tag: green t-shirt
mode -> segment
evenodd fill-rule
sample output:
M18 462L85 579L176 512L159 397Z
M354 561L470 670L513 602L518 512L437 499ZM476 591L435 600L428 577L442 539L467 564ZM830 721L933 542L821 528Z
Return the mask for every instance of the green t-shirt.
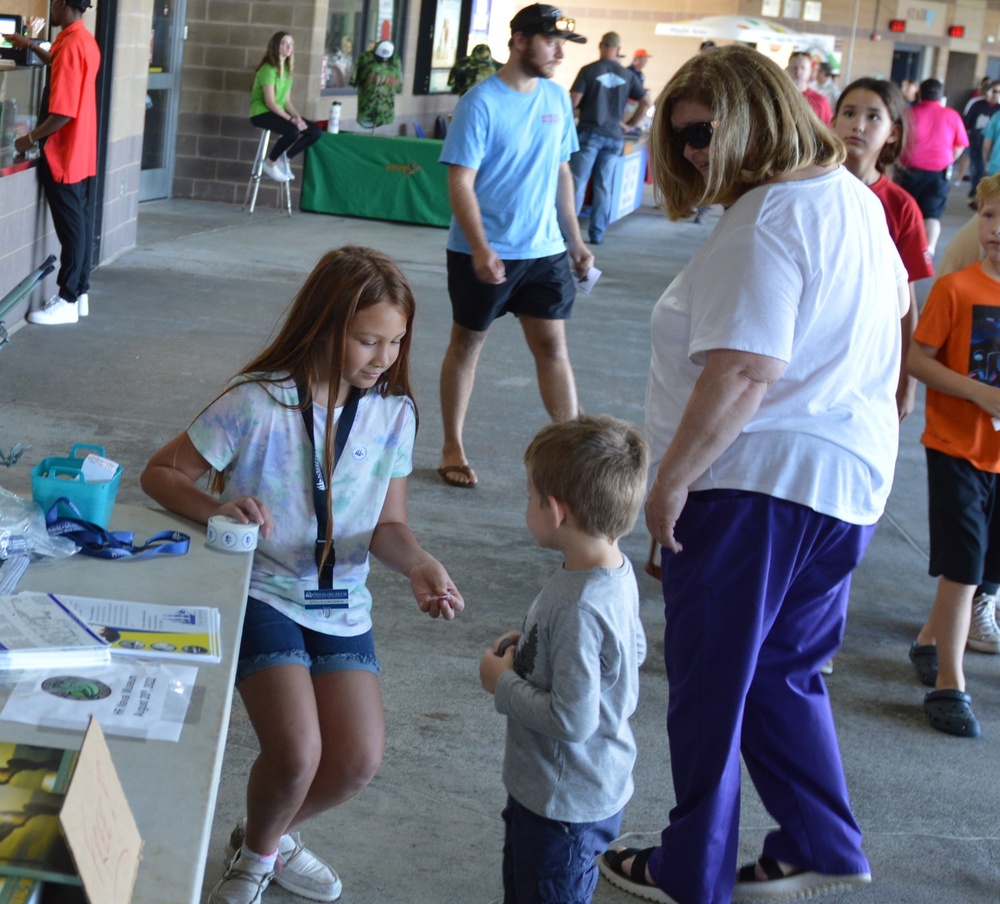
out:
M286 70L283 77L279 77L277 70L272 64L264 62L258 70L253 83L250 106L250 116L253 117L269 111L264 99L263 88L267 85L274 85L275 102L280 108L284 109L292 83L292 75Z

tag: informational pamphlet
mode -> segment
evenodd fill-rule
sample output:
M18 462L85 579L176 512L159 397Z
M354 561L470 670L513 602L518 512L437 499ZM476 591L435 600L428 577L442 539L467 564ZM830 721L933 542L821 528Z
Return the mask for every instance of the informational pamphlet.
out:
M85 730L92 716L99 721L105 733L154 740L179 741L197 674L197 668L177 663L131 659L117 659L107 666L77 669L66 669L26 672L15 686L0 714L1 719L50 728Z
M60 595L60 599L73 609L92 630L110 644L112 656L137 656L141 658L177 658L217 664L221 659L219 634L220 618L219 609L205 607L178 607L64 595Z
M110 662L109 646L83 622L76 613L52 594L23 592L17 594L0 596L0 669L25 669L86 666Z

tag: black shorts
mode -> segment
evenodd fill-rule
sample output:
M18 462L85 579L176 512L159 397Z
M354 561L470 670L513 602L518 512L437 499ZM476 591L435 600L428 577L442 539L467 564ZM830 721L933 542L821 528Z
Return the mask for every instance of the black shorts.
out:
M934 170L933 171L911 168L902 171L896 178L897 182L915 198L924 218L939 219L944 211L949 197L950 184L944 171Z
M986 581L1000 583L1000 510L997 506L998 475L980 470L969 462L932 449L926 449L928 484L930 551L929 574L933 577L944 577L956 583L977 586Z
M564 320L570 317L576 293L575 283L566 253L530 260L503 260L507 281L498 285L484 284L474 274L471 255L447 250L448 287L455 323L467 330L485 332L494 320L507 313L551 320Z

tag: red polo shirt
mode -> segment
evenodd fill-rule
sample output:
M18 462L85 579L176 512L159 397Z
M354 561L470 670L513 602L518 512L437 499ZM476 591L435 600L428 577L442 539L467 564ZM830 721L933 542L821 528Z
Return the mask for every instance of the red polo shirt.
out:
M44 152L55 182L71 184L95 175L97 171L97 132L96 79L101 57L96 40L85 27L81 19L61 29L51 48L52 60L50 71L48 113L70 117L70 121L46 140Z

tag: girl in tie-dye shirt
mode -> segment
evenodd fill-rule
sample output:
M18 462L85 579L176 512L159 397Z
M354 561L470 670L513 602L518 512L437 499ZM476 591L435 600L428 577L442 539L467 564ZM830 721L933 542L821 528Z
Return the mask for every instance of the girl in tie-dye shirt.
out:
M406 477L411 470L416 418L408 381L408 358L415 302L405 278L389 258L368 248L347 247L326 253L306 280L276 337L183 432L154 454L142 476L143 490L166 508L205 524L213 514L260 524L237 672L237 685L260 742L261 752L250 772L247 815L232 832L227 870L209 898L210 904L250 904L271 881L311 899L331 901L340 895L341 881L331 866L302 846L296 829L305 820L356 795L370 782L381 762L386 733L370 619L371 597L365 585L371 552L388 567L409 577L419 608L433 617L453 618L465 605L443 565L420 547L406 523ZM334 469L337 425L358 395L355 415ZM196 485L211 470L211 493ZM325 518L317 518L317 505L325 508Z

